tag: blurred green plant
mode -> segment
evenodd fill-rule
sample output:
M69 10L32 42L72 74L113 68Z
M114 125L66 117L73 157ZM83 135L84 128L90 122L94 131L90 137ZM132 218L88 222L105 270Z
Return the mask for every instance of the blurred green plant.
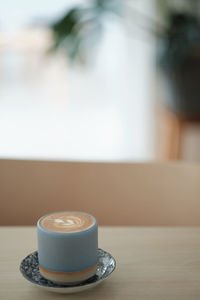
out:
M105 15L110 14L117 16L119 16L121 11L122 6L122 2L119 0L95 0L91 1L86 1L87 5L77 6L71 9L59 20L58 20L50 26L53 33L54 41L52 51L60 50L64 50L71 61L78 60L79 62L83 62L87 59L87 55L100 39L102 32L104 20Z
M169 7L170 0L167 7L167 1L162 0L158 0L158 12L164 12L163 17L166 25L165 29L162 33L159 42L159 63L161 67L166 68L174 68L178 67L183 64L186 60L199 51L200 43L200 29L199 4L199 0L195 0L187 1L187 5L184 6L185 1L176 1L178 4L182 3L182 7L176 8L176 6Z
M71 61L86 62L92 51L99 41L101 37L106 17L111 15L119 18L122 23L125 8L129 13L132 13L133 19L140 19L140 23L145 21L148 25L146 29L159 39L159 57L158 62L163 68L170 67L175 67L183 63L191 53L200 43L200 27L199 6L199 0L157 0L157 14L161 16L161 22L157 20L152 19L148 16L134 10L133 5L130 5L130 1L122 0L87 0L84 5L79 5L70 9L61 19L50 25L54 37L54 41L51 51L61 50L65 52Z

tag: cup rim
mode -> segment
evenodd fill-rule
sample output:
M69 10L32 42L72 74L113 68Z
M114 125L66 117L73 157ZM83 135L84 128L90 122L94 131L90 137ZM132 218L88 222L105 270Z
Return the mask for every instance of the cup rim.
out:
M97 227L98 225L98 223L95 217L89 213L88 213L81 211L69 210L65 210L63 211L57 211L49 213L46 214L39 218L37 222L37 228L38 228L43 231L50 234L60 235L64 235L79 234L83 232L90 231ZM52 214L60 213L61 212L73 212L80 213L88 215L92 217L94 221L94 224L89 227L89 228L78 231L66 232L62 232L54 231L44 228L41 224L42 219Z

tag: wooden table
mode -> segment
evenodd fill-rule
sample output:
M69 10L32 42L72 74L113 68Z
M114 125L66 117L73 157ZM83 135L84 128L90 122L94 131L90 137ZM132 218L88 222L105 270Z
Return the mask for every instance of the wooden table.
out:
M200 299L200 228L182 228L156 227L152 228L144 227L103 227L99 229L99 246L108 251L116 258L117 264L117 268L111 277L95 288L78 294L66 295L52 293L44 291L32 285L22 277L19 271L19 265L21 260L28 254L37 248L36 227L0 227L0 299L5 300L21 300L70 299L143 299L150 299L154 300L159 299L174 299L178 300L191 299Z

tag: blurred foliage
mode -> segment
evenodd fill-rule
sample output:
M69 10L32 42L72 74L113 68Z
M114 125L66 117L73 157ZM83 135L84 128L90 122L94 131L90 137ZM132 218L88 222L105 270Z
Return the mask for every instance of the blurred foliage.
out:
M111 15L123 17L124 7L129 10L129 15L132 10L133 19L137 13L139 19L141 15L144 21L145 16L138 12L133 10L133 6L127 7L131 2L123 0L85 0L85 4L74 7L67 11L65 15L50 26L52 30L54 38L53 51L61 50L65 52L71 61L85 62L98 42L102 34L106 17ZM161 16L164 26L162 26L156 20L152 20L152 24L149 24L149 32L154 26L155 30L153 32L159 39L159 64L163 67L174 67L183 63L192 52L196 46L200 44L200 30L199 5L199 0L157 0L157 13ZM149 16L146 17L149 22ZM123 21L122 17L119 21Z
M59 20L50 26L53 32L54 38L54 42L53 46L51 50L55 51L60 49L65 51L71 61L78 60L79 62L83 62L87 59L87 55L100 39L102 33L104 21L104 17L108 14L112 14L116 16L119 16L121 9L122 2L119 0L94 0L92 1L86 1L87 6L85 5L75 7L71 9Z
M167 1L163 0L158 0L160 7L161 11L164 10L165 22L166 26L161 35L161 38L159 42L159 64L164 68L174 68L178 67L184 63L188 59L194 55L199 50L200 42L200 20L198 6L199 8L199 0L186 1L187 6L184 6L185 1L178 1L179 5L182 2L183 5L178 7L167 7Z

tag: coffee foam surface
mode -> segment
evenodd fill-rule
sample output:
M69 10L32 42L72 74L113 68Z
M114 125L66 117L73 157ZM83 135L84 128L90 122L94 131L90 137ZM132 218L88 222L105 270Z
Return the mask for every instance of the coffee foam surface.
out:
M79 212L75 212L67 211L65 212L61 212L55 213L48 215L45 217L40 221L40 225L44 228L51 231L58 232L76 232L85 230L89 228L94 224L94 220L92 216L85 213Z

